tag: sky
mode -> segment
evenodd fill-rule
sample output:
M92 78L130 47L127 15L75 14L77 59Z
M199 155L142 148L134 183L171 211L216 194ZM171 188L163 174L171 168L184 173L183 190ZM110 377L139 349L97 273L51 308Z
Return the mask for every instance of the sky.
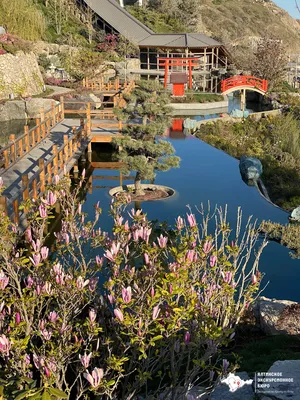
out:
M294 18L300 19L300 14L296 7L295 0L273 0L278 6L284 9L290 13ZM300 8L300 0L297 0L299 6Z

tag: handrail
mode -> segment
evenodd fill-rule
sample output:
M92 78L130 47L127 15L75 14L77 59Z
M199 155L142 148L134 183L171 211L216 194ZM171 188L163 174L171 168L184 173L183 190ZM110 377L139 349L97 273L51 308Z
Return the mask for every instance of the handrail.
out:
M221 89L222 93L226 92L226 91L235 87L240 87L242 86L251 87L255 88L264 92L266 92L268 88L268 81L264 79L253 76L249 76L237 75L239 76L234 76L221 81Z

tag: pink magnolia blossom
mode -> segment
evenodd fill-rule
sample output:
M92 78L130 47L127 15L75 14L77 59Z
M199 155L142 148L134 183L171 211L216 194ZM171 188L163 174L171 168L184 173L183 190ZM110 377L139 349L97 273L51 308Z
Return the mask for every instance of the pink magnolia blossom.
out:
M54 312L56 311L51 311L49 314L48 318L50 322L55 323L58 319L59 317L58 313Z
M177 229L180 230L184 227L184 222L183 220L179 215L176 221Z
M195 227L197 224L195 217L192 213L191 214L187 214L188 224L189 222L190 227Z
M86 286L89 284L89 279L85 280L80 276L79 276L76 281L76 287L80 290L81 290Z
M160 311L160 307L158 305L153 308L152 317L153 320L157 319L159 315Z
M6 274L2 271L4 270L0 270L0 289L3 290L6 288L9 282L9 277L5 275Z
M158 239L157 239L159 247L161 248L165 248L167 244L168 240L168 238L163 236L162 233Z
M39 209L40 217L44 219L47 218L47 209L45 205L43 204L42 203L39 207Z
M11 343L9 339L3 334L0 337L0 353L5 354L7 357L9 354L9 352L11 347Z
M29 241L29 244L32 240L32 232L30 227L28 227L25 232L25 236L28 243Z
M27 354L25 356L25 361L26 365L29 365L31 361L30 356L31 355Z
M227 359L223 359L222 365L223 373L227 373L226 372L228 368L230 363L229 363Z
M205 254L207 254L211 251L212 247L212 245L211 241L206 241L203 246L203 250Z
M155 293L155 291L153 287L151 287L150 293L151 297L154 297Z
M110 303L110 304L114 304L115 303L115 299L113 295L111 294L110 294L107 296Z
M40 264L41 260L41 255L39 254L34 254L32 255L34 256L30 257L29 258L33 265L37 267Z
M43 260L46 260L48 258L49 252L49 248L45 246L42 247L40 252Z
M115 221L116 226L121 226L123 222L124 218L121 216L117 216L114 221Z
M123 288L122 291L122 297L124 302L128 304L129 303L130 303L132 296L132 290L130 286L126 287L128 288Z
M0 190L3 186L3 179L4 178L0 177Z
M124 319L124 318L123 314L121 310L117 308L118 309L114 309L114 313L115 317L121 321L122 323Z
M54 184L57 185L58 185L58 184L60 180L60 179L59 175L55 175L54 178Z
M172 294L173 292L173 287L171 283L169 286L169 293Z
M42 287L42 291L48 294L49 295L51 295L53 293L52 288L51 290L52 285L51 283L47 281Z
M43 357L39 356L37 356L34 352L33 357L33 361L35 366L38 370L42 368L43 366L44 368L45 362L45 361Z
M50 205L48 206L52 206L56 203L57 199L57 198L56 194L51 191L48 191L47 195L46 204Z
M35 252L39 252L40 250L41 243L39 239L35 240L37 241L31 241L31 245L33 249Z
M211 255L213 256L210 256L210 266L213 267L215 266L217 261L217 257L215 255Z
M97 315L96 311L94 310L96 309L90 309L89 312L89 318L92 324L95 322Z
M43 330L40 331L40 332L44 339L48 341L49 340L51 339L52 335L52 330L43 329Z
M224 282L228 283L229 284L231 282L232 278L232 273L229 271L228 270L225 274L224 278Z
M54 358L52 356L48 361L47 359L47 364L50 371L52 372L56 372L57 368L57 364Z
M89 373L85 373L83 374L84 376L91 385L93 388L97 388L99 386L104 375L104 373L103 369L98 368L94 368L94 369L91 374Z
M82 210L82 205L80 202L78 205L78 214L81 214Z
M113 242L110 250L106 250L105 254L104 255L109 261L114 262L115 258L117 255L120 249L120 243L115 244L114 242Z
M62 265L59 263L55 264L54 264L52 268L55 275L60 275L64 272L63 269Z
M92 358L92 354L91 352L88 356L86 353L86 351L83 356L81 355L79 355L79 359L85 369L86 369L89 367L91 356Z
M15 321L16 325L19 325L21 321L21 316L19 312L16 312L15 317Z
M91 292L95 291L96 288L98 283L99 279L98 277L94 277L90 279L89 282L89 289Z
M194 250L188 250L186 256L186 260L190 262L193 262L194 258L195 252Z
M84 168L81 175L82 175L82 179L84 179L86 174L86 172L85 168Z
M189 332L187 332L189 331L185 332L184 338L184 342L186 345L190 343L191 336Z
M127 219L124 225L124 227L125 231L129 231L129 224Z
M101 267L103 264L104 258L99 256L98 254L95 259L96 260L96 264Z
M44 372L47 378L49 378L51 375L51 373L47 366L44 367Z
M144 258L146 265L148 265L150 260L149 261L149 257L148 253L144 253Z
M27 288L31 288L34 282L33 278L29 275L26 280L26 286Z

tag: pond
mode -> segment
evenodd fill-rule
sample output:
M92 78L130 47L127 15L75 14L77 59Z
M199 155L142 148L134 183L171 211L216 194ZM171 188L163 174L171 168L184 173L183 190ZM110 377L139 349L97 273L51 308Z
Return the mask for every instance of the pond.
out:
M260 221L264 219L282 223L287 223L288 214L269 203L262 197L255 187L249 187L243 181L240 175L238 161L235 159L192 136L185 136L177 132L169 138L176 150L176 154L181 158L181 165L179 169L173 169L167 172L158 173L154 183L169 186L176 190L176 195L171 199L141 203L142 209L147 213L150 220L159 220L174 224L175 218L179 215L184 216L188 210L186 206L198 206L202 201L205 205L209 200L212 207L216 205L223 206L228 205L228 220L234 227L236 220L237 207L242 206L244 221L251 215ZM270 242L264 251L261 260L260 269L265 275L263 283L270 282L263 293L264 296L300 301L300 260L291 259L288 249L275 242ZM100 201L103 212L101 219L101 227L106 230L110 230L112 222L108 214L110 199L108 192L110 188L119 185L119 170L93 168L91 180L92 187L86 197L84 209L92 218L95 204ZM92 166L97 167L97 162L110 161L111 149L109 145L98 145L93 148ZM123 183L132 183L132 178ZM194 209L196 216L198 211Z

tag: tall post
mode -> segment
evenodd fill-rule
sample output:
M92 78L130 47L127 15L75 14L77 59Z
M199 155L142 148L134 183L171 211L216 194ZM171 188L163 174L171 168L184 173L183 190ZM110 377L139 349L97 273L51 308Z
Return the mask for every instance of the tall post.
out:
M41 108L40 111L41 128L42 139L43 138L45 138L46 134L45 120L45 113L44 108Z
M29 181L28 174L23 174L22 177L23 194L23 199L25 202L28 198L29 200Z
M51 104L51 117L52 119L51 124L52 128L56 123L56 117L55 110L56 112L55 107L56 109L55 104L54 100Z
M29 134L29 129L28 125L26 125L24 126L25 142L25 149L26 153L28 153L30 149Z
M65 164L67 164L69 156L68 151L68 136L66 133L64 136L64 150L65 160Z
M192 89L192 60L188 60L189 77L189 89Z
M241 94L241 109L243 113L243 117L244 115L245 108L246 102L246 89L242 89Z
M61 112L61 119L64 119L65 118L64 105L64 97L62 96L60 96L60 100Z
M90 136L91 132L91 106L90 101L87 105L87 135Z
M41 170L40 173L40 190L42 193L45 192L45 172L44 159L39 159L39 169Z
M16 160L16 149L15 140L15 136L16 135L12 134L9 136L9 140L14 143L11 146L11 158L12 162L15 162Z
M1 196L0 199L0 209L1 213L3 213L6 217L7 213L7 198L5 196Z
M58 150L57 145L53 145L52 148L52 152L54 156L53 162L54 168L54 174L57 175L58 175L59 170L58 163L59 162L58 157Z

